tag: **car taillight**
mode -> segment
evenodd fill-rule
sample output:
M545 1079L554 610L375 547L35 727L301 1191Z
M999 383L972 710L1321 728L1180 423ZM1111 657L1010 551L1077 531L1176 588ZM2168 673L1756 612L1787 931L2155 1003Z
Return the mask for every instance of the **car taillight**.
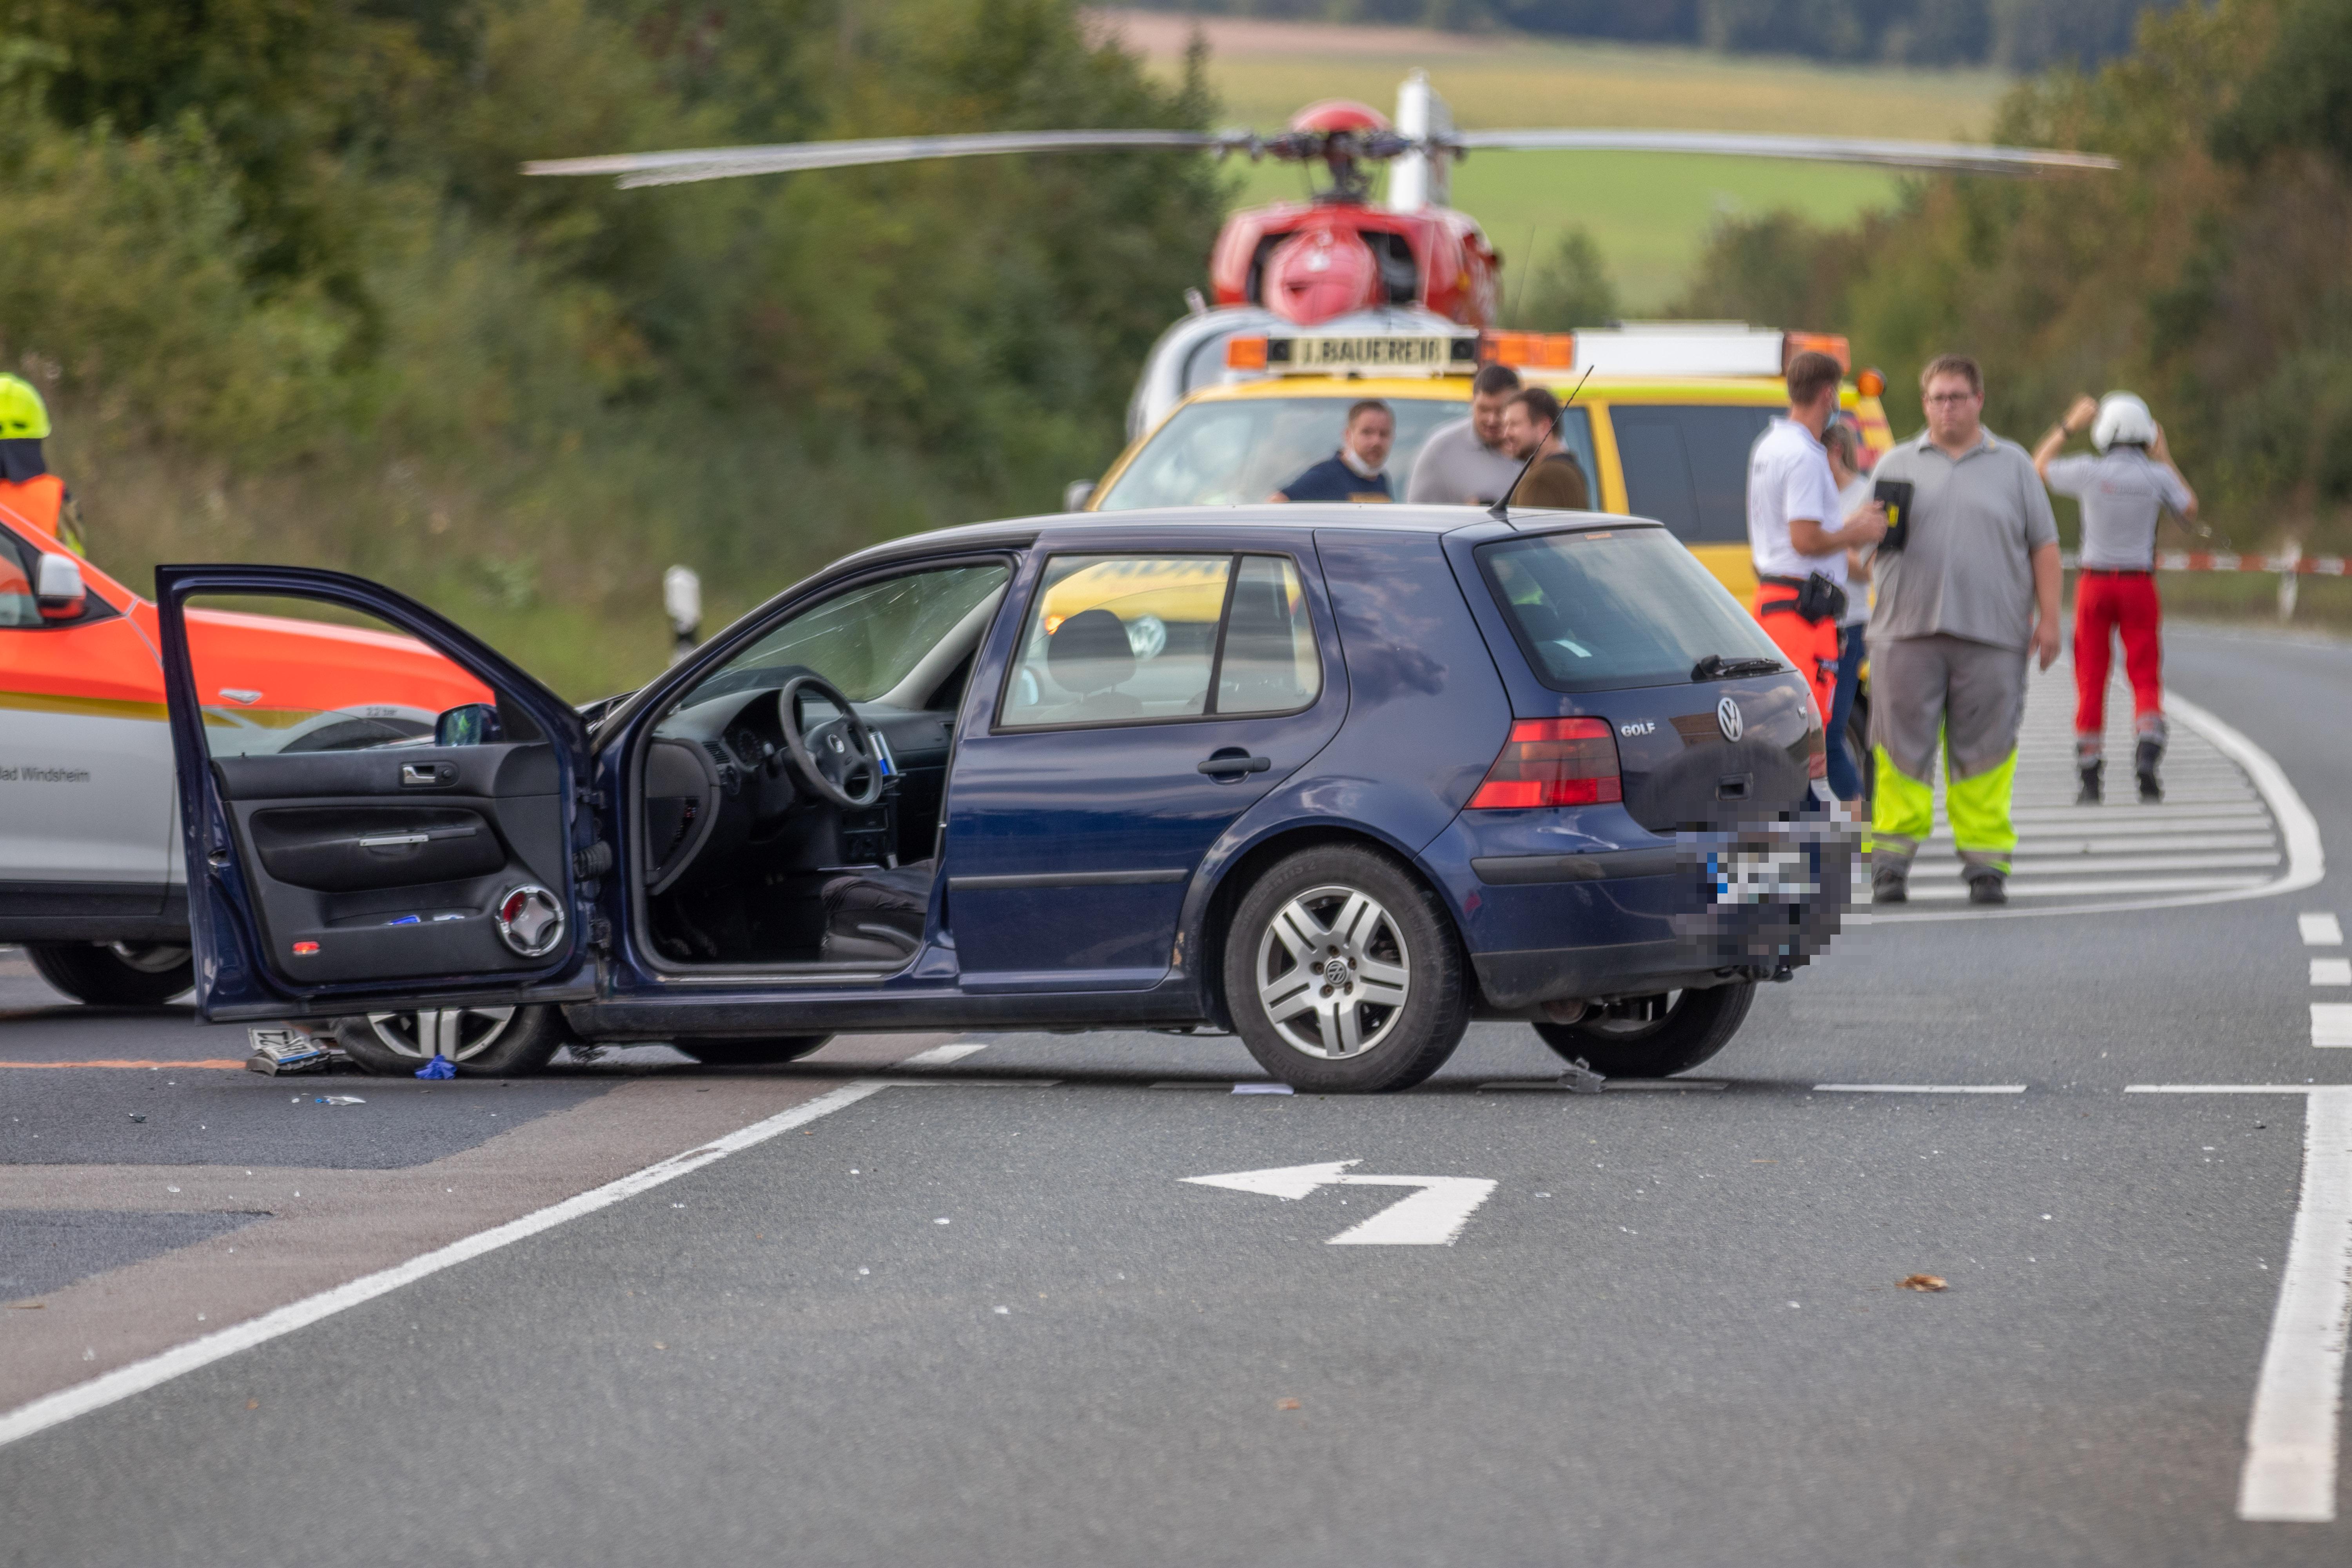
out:
M1619 802L1622 798L1617 747L1606 720L1575 718L1515 721L1506 744L1469 804L1470 809L1505 809L1565 806Z

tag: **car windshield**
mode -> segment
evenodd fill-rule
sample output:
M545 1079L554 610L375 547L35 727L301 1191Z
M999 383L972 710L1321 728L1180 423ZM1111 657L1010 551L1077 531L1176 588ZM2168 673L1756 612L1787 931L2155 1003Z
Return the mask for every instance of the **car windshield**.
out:
M1344 395L1205 400L1186 405L1171 415L1109 489L1097 507L1106 511L1194 505L1229 505L1258 502L1337 451L1348 408L1357 400ZM1398 398L1388 400L1396 420L1396 438L1387 467L1392 494L1402 498L1421 447L1435 427L1467 413L1467 399Z
M1752 658L1780 665L1779 651L1756 621L1686 550L1661 527L1639 526L1517 538L1487 545L1476 552L1481 569L1538 678L1552 689L1567 692L1687 683L1697 662L1712 654L1727 661Z
M895 689L967 616L1002 588L1011 575L1006 566L990 562L908 574L855 587L791 617L700 684L681 706L688 706L735 691L777 687L795 674L814 671L855 702L870 701Z

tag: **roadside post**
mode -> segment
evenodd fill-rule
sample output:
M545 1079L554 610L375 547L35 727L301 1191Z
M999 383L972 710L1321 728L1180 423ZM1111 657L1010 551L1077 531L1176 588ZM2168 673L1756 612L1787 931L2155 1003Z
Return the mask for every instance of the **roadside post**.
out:
M2281 570L2277 601L2279 620L2283 623L2291 621L2296 606L2299 592L2301 552L2299 542L2290 539L2285 544L2280 558Z
M673 636L673 647L668 664L674 666L683 661L698 643L702 605L698 574L687 565L673 565L665 572L663 579L663 601Z

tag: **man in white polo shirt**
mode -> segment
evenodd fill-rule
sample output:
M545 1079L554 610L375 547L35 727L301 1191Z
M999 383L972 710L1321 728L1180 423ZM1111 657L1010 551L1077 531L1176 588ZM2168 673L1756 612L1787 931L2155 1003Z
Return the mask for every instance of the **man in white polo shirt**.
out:
M1838 673L1839 633L1847 573L1846 549L1878 542L1886 532L1883 512L1874 507L1843 526L1839 492L1822 441L1822 432L1835 414L1842 369L1832 357L1809 350L1791 358L1785 375L1790 407L1786 418L1776 419L1750 450L1747 521L1759 584L1752 608L1763 628L1812 688L1824 726L1832 709Z

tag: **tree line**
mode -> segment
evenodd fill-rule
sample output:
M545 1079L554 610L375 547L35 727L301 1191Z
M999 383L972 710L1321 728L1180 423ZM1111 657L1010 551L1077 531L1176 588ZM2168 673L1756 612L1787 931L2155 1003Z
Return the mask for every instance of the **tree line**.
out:
M1197 64L1181 87L1158 86L1133 57L1085 37L1066 0L772 0L732 8L684 0L0 0L0 361L46 387L60 426L49 455L81 495L99 561L136 584L152 560L239 557L336 563L426 594L586 696L659 668L654 581L673 559L700 567L724 615L856 543L933 524L1042 509L1117 451L1134 368L1199 277L1225 196L1206 161L1154 153L977 160L620 192L607 180L523 179L523 160L605 152L988 129L1207 125L1213 110Z
M1995 139L2105 151L2123 161L2119 174L2019 183L1940 179L1913 184L1901 205L1843 229L1821 229L1782 214L1718 226L1677 313L1832 326L1851 335L1858 362L1884 366L1896 429L1916 428L1916 373L1929 356L1951 349L1977 355L1988 371L1987 423L2030 444L2077 393L2130 387L2149 399L2224 542L2246 551L2287 538L2339 552L2352 543L2352 8L2339 0L2221 0L2148 18L2134 52L2092 75L2056 73L2020 87L2003 105Z
M1144 0L1155 9L1340 22L1427 26L1456 30L1507 28L1537 35L1687 45L1743 53L1790 55L1839 62L1883 62L1928 66L1989 65L2021 73L2060 64L2087 67L2128 50L2137 16L2153 7L2147 0Z

